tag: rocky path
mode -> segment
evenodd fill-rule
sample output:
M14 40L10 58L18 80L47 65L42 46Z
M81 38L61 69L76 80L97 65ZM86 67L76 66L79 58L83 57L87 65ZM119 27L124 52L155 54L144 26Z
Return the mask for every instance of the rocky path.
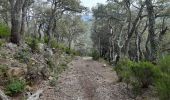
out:
M69 64L69 69L61 74L57 84L57 87L55 88L49 88L45 90L44 91L43 95L41 100L132 100L128 97L126 89L126 86L122 83L117 83L118 78L117 77L116 73L114 71L113 72L111 67L104 67L103 64L92 60L85 60L82 58L78 57Z

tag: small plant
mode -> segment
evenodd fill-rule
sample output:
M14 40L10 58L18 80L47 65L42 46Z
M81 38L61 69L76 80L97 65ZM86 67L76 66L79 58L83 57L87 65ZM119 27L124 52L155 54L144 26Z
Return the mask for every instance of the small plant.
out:
M30 52L28 50L24 49L21 50L19 50L15 55L14 53L14 58L18 60L22 63L28 63L30 58Z
M97 50L93 50L91 56L92 56L94 60L98 60L100 58L100 54L99 53Z
M52 48L59 48L59 45L55 39L52 39L50 42L51 49Z
M38 39L34 38L28 42L28 44L30 47L33 53L38 52L39 52L38 43L39 43Z
M15 95L19 93L22 93L24 90L26 85L25 81L16 79L12 79L6 87L6 94L11 96Z
M0 47L2 47L4 45L5 41L4 40L0 40Z
M7 68L8 70L7 66L3 65L0 64L0 77L1 79L5 77L6 76Z
M10 35L10 29L7 25L0 23L0 38L8 38Z
M48 67L53 71L55 66L51 58L47 59L46 64L47 62Z
M57 83L58 77L55 77L49 81L49 85L53 87L57 85Z

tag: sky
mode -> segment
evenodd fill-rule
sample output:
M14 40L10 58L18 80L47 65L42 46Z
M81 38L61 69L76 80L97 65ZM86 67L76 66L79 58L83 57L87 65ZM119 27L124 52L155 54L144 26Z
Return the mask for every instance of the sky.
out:
M91 8L95 6L96 6L97 3L103 3L103 4L108 0L81 0L82 4L83 5L87 7Z

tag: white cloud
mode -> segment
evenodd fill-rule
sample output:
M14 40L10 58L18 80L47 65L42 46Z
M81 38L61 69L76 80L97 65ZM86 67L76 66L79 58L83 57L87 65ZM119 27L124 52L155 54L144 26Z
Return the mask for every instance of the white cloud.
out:
M87 7L91 8L95 6L96 6L97 3L101 3L105 4L107 0L81 0L82 4L83 5Z

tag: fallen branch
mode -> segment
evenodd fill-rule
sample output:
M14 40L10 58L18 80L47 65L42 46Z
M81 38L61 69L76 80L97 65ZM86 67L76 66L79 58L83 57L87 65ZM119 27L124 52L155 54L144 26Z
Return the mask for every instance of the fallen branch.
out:
M4 92L0 90L0 100L9 100L7 96L3 93Z
M41 97L40 96L43 92L43 90L38 90L37 92L29 97L28 98L27 100L37 100Z

